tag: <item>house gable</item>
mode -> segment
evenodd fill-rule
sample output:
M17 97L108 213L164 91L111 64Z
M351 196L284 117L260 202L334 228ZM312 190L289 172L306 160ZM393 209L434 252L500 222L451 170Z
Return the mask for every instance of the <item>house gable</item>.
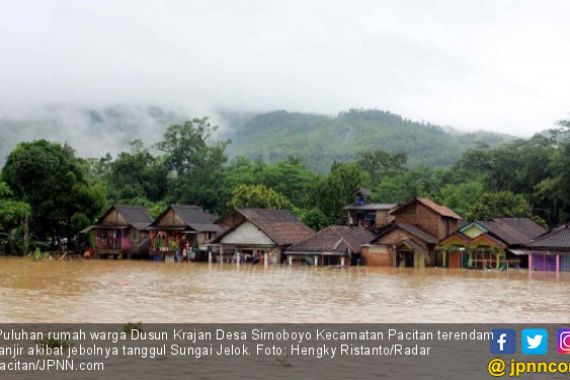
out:
M220 242L223 244L240 245L276 245L274 241L268 237L265 233L252 223L247 220L233 230L224 235Z
M474 222L465 226L461 229L461 233L462 233L467 236L471 239L473 239L479 236L488 232L489 231L479 224L475 222Z
M115 207L112 207L108 212L103 218L101 222L103 222L100 224L107 225L124 225L128 224L124 217L119 213Z
M440 232L440 225L443 223L442 218L439 214L419 202L412 202L395 213L395 222L399 223L415 225L419 226L434 236L441 237L445 236L445 233Z
M470 241L470 246L473 247L479 247L486 246L493 247L506 248L507 246L506 244L486 234L482 234Z
M161 226L163 227L168 226L170 227L174 226L178 226L182 227L186 225L184 221L178 216L172 208L170 208L164 212L154 224L154 226Z
M395 228L388 232L374 241L373 245L385 245L392 246L397 245L404 241L412 240L417 244L421 246L426 250L430 250L429 249L428 245L423 241L414 235L400 228Z
M469 244L470 240L470 239L458 233L454 233L441 241L437 244L442 247L463 246Z

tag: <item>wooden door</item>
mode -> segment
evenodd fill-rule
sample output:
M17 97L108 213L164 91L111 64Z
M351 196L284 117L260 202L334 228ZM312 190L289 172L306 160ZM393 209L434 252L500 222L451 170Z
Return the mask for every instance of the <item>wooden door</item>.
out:
M449 262L449 268L456 269L460 268L461 267L460 265L461 259L460 261L461 254L458 252L452 252L450 253Z

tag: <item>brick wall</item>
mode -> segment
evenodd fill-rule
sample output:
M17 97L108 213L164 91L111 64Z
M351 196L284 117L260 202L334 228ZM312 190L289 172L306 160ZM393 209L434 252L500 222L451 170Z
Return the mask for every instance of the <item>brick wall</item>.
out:
M392 251L393 250L386 246L373 245L364 247L362 249L361 256L363 260L364 265L368 266L385 267L390 267L394 266L394 256Z
M439 239L442 239L458 229L458 222L454 219L443 217L429 208L418 202L414 202L407 207L399 212L396 216L396 222L401 223L417 225L423 228L423 229Z

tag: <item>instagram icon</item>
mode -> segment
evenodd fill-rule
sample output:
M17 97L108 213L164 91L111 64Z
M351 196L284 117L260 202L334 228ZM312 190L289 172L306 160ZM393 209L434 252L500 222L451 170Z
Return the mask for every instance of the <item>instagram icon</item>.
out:
M557 351L561 354L570 354L570 329L558 329Z

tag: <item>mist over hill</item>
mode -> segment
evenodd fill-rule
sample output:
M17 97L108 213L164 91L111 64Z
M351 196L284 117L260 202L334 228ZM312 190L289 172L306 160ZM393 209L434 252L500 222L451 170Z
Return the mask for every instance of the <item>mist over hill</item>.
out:
M108 153L114 155L127 148L130 141L141 139L148 144L154 143L160 139L162 132L168 125L185 120L188 116L181 113L163 109L158 107L129 106L119 105L99 108L91 107L81 107L56 105L37 108L32 111L6 112L0 115L0 163L4 162L6 157L18 142L45 139L71 145L81 157L100 157Z
M300 157L311 167L324 172L328 170L332 162L352 159L357 152L372 149L383 149L392 153L403 152L408 154L410 164L414 166L422 164L443 167L453 164L465 150L480 143L496 146L512 138L506 135L487 132L461 133L451 128L411 121L391 113L377 110L352 110L333 116L317 114L277 111L262 113L218 111L209 115L214 124L221 125L214 138L230 138L232 142L228 149L230 157L241 155L252 157L261 157L271 162L293 155ZM109 153L114 156L122 150L127 149L130 141L141 138L148 147L157 142L168 125L204 115L192 115L186 111L165 109L160 107L150 107L117 105L108 107L90 107L54 106L37 109L31 112L0 115L0 157L1 163L18 142L43 138L69 144L83 157L100 157Z

